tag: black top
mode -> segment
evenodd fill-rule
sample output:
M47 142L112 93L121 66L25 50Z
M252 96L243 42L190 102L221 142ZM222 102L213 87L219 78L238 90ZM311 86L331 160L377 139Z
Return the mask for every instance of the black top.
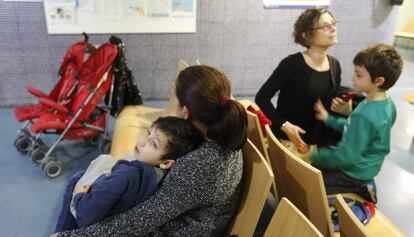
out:
M331 75L330 70L320 72L313 69L307 65L303 56L300 52L287 57L281 61L270 77L259 90L255 98L255 101L261 109L272 121L272 131L278 138L287 139L286 134L279 129L284 122L288 121L304 129L307 132L302 137L306 143L313 144L317 143L316 131L319 126L315 117L314 104L319 97L324 102L325 106L330 105L331 96L336 87L340 84L340 77L341 71L339 63L336 59L331 57L331 61L336 64L336 74L334 77L337 85L332 85ZM271 102L271 98L279 91L277 108Z

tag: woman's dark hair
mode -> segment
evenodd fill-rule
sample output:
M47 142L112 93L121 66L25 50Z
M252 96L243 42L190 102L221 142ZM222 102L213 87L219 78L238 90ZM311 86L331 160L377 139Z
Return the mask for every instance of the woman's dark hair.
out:
M231 97L231 89L230 82L226 75L217 69L209 66L201 65L196 66L191 66L182 71L179 75L176 81L176 95L180 106L186 106L191 112L191 116L207 126L208 130L206 136L215 141L224 148L228 150L237 150L242 148L247 139L247 115L243 106L236 101L228 98Z
M165 155L164 153L160 160L175 160L178 158L199 147L204 140L204 136L201 131L190 122L180 118L171 116L161 117L154 121L152 125L153 128L158 129L167 136L168 140Z
M316 26L319 20L320 16L324 14L324 13L328 13L329 14L334 18L331 12L330 13L327 9L319 8L313 8L305 10L300 16L299 16L294 25L294 30L292 34L295 43L297 43L309 49L310 45L309 41L313 35L315 26Z

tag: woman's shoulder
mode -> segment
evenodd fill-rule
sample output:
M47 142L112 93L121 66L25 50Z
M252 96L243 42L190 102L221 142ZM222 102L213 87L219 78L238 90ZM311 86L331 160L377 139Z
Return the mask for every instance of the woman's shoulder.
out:
M300 52L296 52L298 53L291 54L284 58L282 61L291 62L296 62L302 59L303 57L301 53Z
M203 162L207 163L212 161L215 162L218 160L225 160L228 158L234 158L241 157L241 151L232 151L226 150L216 143L217 142L211 141L206 141L202 144L201 144L199 148L189 153L183 157L186 160L195 160L198 162Z
M280 61L279 67L280 66L285 66L289 67L296 66L303 63L304 62L302 54L300 52L296 52L298 53L291 54L286 57Z

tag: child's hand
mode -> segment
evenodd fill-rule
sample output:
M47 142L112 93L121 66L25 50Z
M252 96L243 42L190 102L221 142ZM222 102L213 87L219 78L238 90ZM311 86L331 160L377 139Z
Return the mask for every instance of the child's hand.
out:
M320 99L318 99L315 103L314 107L315 113L315 117L319 120L323 122L327 122L326 121L328 117L328 113L324 106L323 105Z
M343 115L346 116L350 115L352 111L352 99L346 102L339 97L335 97L337 98L332 99L331 106L331 110L338 113Z
M81 186L77 188L75 188L72 195L74 196L78 194L79 193L87 193L89 190L91 186L92 185L85 185Z

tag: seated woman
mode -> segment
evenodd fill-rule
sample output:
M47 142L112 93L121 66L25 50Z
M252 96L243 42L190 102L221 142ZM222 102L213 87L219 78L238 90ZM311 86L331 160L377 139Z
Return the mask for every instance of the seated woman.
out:
M341 69L338 61L327 54L327 50L337 42L336 22L332 14L326 9L317 8L304 11L299 17L294 25L293 35L295 42L305 47L306 51L293 54L283 59L270 77L259 90L255 98L256 103L272 122L272 131L290 150L300 156L309 151L309 144L323 145L321 139L324 132L332 133L324 125L315 119L313 107L316 100L320 98L326 105L330 105L333 97L341 82ZM332 102L331 109L342 114L349 114L351 110L351 102L347 103L336 97ZM276 108L272 105L271 100L278 91L279 94ZM340 139L340 133L336 136Z
M247 122L247 116L244 107L236 101L230 99L231 91L230 82L226 75L213 67L205 66L191 66L180 73L175 83L177 100L176 115L190 121L201 130L207 139L199 148L180 158L167 174L163 183L159 190L151 197L130 210L110 217L88 227L59 233L58 236L171 236L222 236L237 207L238 203L243 166L242 154L240 150L246 142Z

